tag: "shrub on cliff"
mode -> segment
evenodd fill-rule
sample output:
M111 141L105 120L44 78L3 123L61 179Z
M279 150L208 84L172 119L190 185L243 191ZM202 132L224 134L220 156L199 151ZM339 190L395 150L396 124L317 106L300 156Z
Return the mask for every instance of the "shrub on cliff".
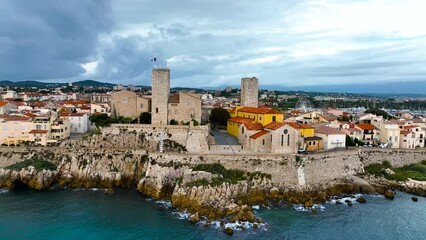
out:
M402 181L406 181L410 178L416 180L422 181L426 181L426 164L422 163L411 164L398 168L393 168L389 161L385 161L381 164L377 164L379 163L369 165L365 167L365 171L371 175L382 176L389 180ZM383 170L388 168L395 172L394 174L388 174Z
M220 164L219 163L215 163L213 164L199 164L195 166L194 165L193 171L202 171L209 172L213 174L223 175L222 176L224 180L224 181L228 182L235 183L242 180L246 180L247 179L243 170L231 169L228 170Z
M40 159L36 158L32 158L34 159L29 159L24 161L13 164L5 168L5 169L9 169L18 171L22 169L22 168L26 168L30 166L32 166L38 171L44 170L49 170L53 171L56 170L57 166L54 163Z

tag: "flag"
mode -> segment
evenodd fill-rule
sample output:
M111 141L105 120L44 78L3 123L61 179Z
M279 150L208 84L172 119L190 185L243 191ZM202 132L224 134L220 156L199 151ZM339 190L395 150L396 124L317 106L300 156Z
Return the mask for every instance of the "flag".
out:
M156 58L155 56L152 60L151 58L151 62L156 62Z

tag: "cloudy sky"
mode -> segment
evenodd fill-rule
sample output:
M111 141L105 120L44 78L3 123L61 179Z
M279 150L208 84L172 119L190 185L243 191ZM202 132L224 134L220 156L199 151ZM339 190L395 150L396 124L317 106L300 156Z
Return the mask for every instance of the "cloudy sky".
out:
M264 0L260 1L242 0L112 0L70 0L66 1L48 0L37 1L23 0L1 0L0 8L0 80L22 80L71 81L89 79L114 83L149 85L153 58L157 58L156 66L161 67L167 65L171 70L173 86L210 87L230 85L238 85L242 76L257 76L263 85L301 86L337 84L352 84L421 81L426 81L426 0Z

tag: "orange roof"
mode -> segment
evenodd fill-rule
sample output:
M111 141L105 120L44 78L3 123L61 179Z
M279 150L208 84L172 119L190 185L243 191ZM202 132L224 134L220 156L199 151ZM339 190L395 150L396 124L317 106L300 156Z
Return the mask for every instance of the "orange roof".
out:
M293 122L284 122L284 124L288 125L296 129L300 129L300 124Z
M2 107L6 105L7 104L9 103L7 102L0 102L0 107Z
M250 123L254 120L253 119L240 117L232 117L234 118L230 118L228 121L232 122L241 123Z
M324 126L322 127L321 127L317 129L315 129L315 132L318 133L328 135L345 135L345 133L333 128L325 126Z
M411 125L409 126L405 126L402 128L406 129L410 129L420 127L415 125Z
M260 114L280 114L282 113L278 111L269 107L244 107L238 110L240 112L244 112Z
M26 121L30 120L30 118L16 115L0 115L0 118L3 118L7 121Z
M255 139L256 139L270 132L266 130L261 130L263 131L260 131L250 136L250 138Z
M38 115L31 113L26 113L23 115L31 118L37 117L36 116Z
M236 112L236 108L235 107L233 108L228 112L232 113L235 113Z
M28 133L39 134L44 134L48 133L48 130L32 130Z
M375 128L375 126L371 124L367 123L362 123L364 124L357 124L356 126L363 130L374 130Z
M410 133L410 131L406 130L402 130L401 129L400 134L406 135Z
M70 113L66 112L68 113L60 113L61 118L62 117L71 116L83 116L86 114L84 113Z
M260 123L244 123L244 125L247 129L248 130L263 130L263 125Z
M265 128L273 130L275 130L285 125L284 123L278 122L272 122L270 123L266 125L265 124Z
M70 104L74 105L85 104L89 103L88 101L84 100L67 100L69 101L64 101L63 104Z

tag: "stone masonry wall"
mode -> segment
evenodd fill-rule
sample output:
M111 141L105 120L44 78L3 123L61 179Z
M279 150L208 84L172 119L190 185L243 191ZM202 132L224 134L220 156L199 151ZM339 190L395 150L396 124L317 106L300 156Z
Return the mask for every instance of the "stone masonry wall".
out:
M228 169L238 169L250 172L258 171L262 173L271 174L271 182L279 186L289 186L321 184L335 179L362 172L363 166L373 163L380 163L385 160L389 161L395 166L399 166L426 160L426 152L422 150L398 150L366 149L308 155L232 155L161 153L149 153L145 150L95 149L53 147L48 148L0 147L0 168L37 156L56 162L71 162L77 166L71 167L79 175L89 174L94 177L99 174L103 176L115 175L118 173L126 175L133 175L133 168L143 159L149 160L150 166L160 166L164 168L183 170L200 163L219 163ZM86 168L81 167L87 164Z

